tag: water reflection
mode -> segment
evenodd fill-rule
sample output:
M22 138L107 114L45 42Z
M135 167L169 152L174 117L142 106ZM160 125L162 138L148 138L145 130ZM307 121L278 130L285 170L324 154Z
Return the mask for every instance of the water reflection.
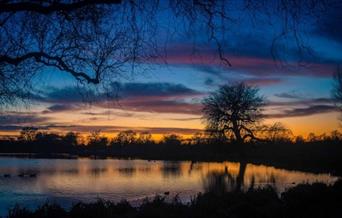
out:
M161 171L163 176L166 177L178 177L182 175L182 162L176 161L164 161L162 164Z
M286 188L304 182L320 182L331 183L337 180L337 177L333 177L327 174L316 174L285 170L272 167L242 163L225 162L219 163L197 162L184 161L180 162L174 161L117 160L113 159L98 160L84 159L63 160L59 159L27 159L9 158L0 158L0 216L8 207L18 203L34 206L43 202L47 199L67 205L78 200L88 201L100 198L117 201L124 198L136 203L146 197L150 197L170 191L170 197L178 194L181 199L186 200L199 192L208 191L220 192L226 190L246 189L250 187L257 187L267 185L273 185L280 193ZM28 175L36 175L31 177Z
M127 167L129 168L119 168L118 171L121 175L130 177L134 176L134 175L136 171L136 169L131 167Z
M224 171L213 171L208 173L206 177L204 177L203 184L203 188L205 192L213 192L217 194L222 193L229 191L246 191L247 189L251 189L259 187L266 186L264 185L270 186L277 190L276 180L276 176L274 175L274 171L270 171L268 175L265 174L264 177L258 177L253 171L246 176L246 171L247 167L253 167L253 165L248 165L245 163L240 163L238 172L236 168L230 171L228 167L229 166L225 166ZM284 184L280 184L285 188L288 185ZM293 181L292 184L296 184ZM245 182L245 178L247 182Z

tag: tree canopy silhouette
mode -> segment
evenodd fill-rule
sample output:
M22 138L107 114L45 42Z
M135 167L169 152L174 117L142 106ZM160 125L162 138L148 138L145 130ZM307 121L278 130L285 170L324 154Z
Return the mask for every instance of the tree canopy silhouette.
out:
M81 83L90 84L99 84L104 78L108 81L119 77L126 63L134 65L139 58L141 62L145 56L152 55L152 49L146 50L144 42L145 35L152 31L146 29L142 21L139 30L135 18L139 12L135 10L133 4L127 1L113 0L91 1L92 0L58 1L0 1L0 8L0 100L0 104L10 103L17 99L26 99L33 92L32 81L37 74L51 68L55 72L66 72ZM151 12L147 8L146 13Z
M232 10L241 10L252 18L266 16L277 16L282 22L279 34L272 43L272 49L276 47L278 41L287 36L295 36L294 42L301 53L307 48L303 43L300 32L302 18L314 17L319 18L321 13L336 1L309 0L305 1L288 1L278 0L269 2L247 0L243 1L205 0L175 0L161 1L157 0L141 1L109 0L93 1L89 0L57 1L53 0L39 1L22 1L10 0L0 2L0 103L12 103L15 98L26 98L32 91L31 79L37 74L47 68L52 68L69 74L80 82L94 84L115 79L124 76L127 69L136 69L136 63L142 63L166 50L163 46L173 34L167 34L166 40L162 40L166 33L184 33L188 39L196 40L199 30L209 42L217 48L217 56L226 65L232 65L225 54L230 42L229 33L231 24L235 23L240 17L239 13L232 13ZM167 29L167 23L172 23L172 29ZM162 21L161 16L167 16L166 21ZM278 53L273 51L273 56Z
M253 127L262 117L261 108L264 104L264 98L258 95L258 89L247 85L243 83L237 83L239 84L227 85L223 85L216 91L212 93L206 98L203 101L203 117L207 124L207 130L215 132L219 132L227 136L233 136L238 143L242 143L247 139L257 139L254 133Z

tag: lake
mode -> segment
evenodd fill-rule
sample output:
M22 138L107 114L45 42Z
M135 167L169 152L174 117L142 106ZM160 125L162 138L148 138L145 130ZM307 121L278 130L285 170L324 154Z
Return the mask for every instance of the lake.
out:
M216 188L217 180L225 181L225 189L233 189L240 185L243 190L252 186L257 187L271 185L280 193L290 187L305 182L309 183L316 182L333 183L339 178L326 174L317 174L279 169L270 166L247 164L242 164L234 162L202 162L180 161L160 161L81 158L77 159L37 159L6 157L0 157L0 216L6 215L8 209L18 203L29 208L33 208L47 201L59 203L66 207L78 201L93 201L99 198L116 201L127 199L133 204L139 204L144 198L168 194L169 198L178 195L182 201L188 201L198 193Z

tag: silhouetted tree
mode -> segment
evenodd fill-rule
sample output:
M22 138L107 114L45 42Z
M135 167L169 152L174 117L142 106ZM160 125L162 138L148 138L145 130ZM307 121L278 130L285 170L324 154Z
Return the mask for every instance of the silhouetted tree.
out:
M36 139L36 135L38 132L38 128L34 127L24 127L20 132L19 140L30 141L32 141Z
M77 146L78 144L78 134L73 132L69 132L67 133L66 133L62 139L64 143L70 146Z
M36 133L35 142L42 144L45 144L47 146L56 144L62 141L62 136L59 135L55 133L41 132Z
M109 142L107 137L101 136L101 131L97 130L99 131L93 131L88 138L88 145L90 148L101 149L107 147Z
M332 140L335 141L341 141L342 139L342 133L336 130L335 130L333 131L332 131L330 135Z
M199 145L202 144L206 144L208 141L208 135L202 132L198 132L194 134L191 139L191 144Z
M331 137L325 133L323 133L319 135L318 138L319 141L331 141Z
M285 127L282 123L278 122L277 122L273 124L273 125L265 127L265 139L268 141L275 143L286 143L291 142L291 141L293 137L292 131Z
M149 144L153 143L152 136L149 132L141 132L136 140L137 143L142 144Z
M232 135L231 133L226 133L222 131L218 131L217 129L208 129L207 127L206 131L208 135L208 143L211 144L224 144L231 141L233 140L230 140Z
M319 19L324 11L331 6L339 6L338 1L323 1L319 0L297 1L285 1L281 0L267 1L255 1L251 0L239 1L209 0L176 0L160 1L156 0L144 1L104 0L97 1L85 0L63 1L25 1L9 0L0 2L0 80L5 82L0 84L0 103L11 103L14 97L26 98L32 90L30 81L40 70L49 67L68 73L81 82L94 84L122 76L122 72L131 64L131 69L136 69L134 64L159 55L159 50L165 51L164 45L172 34L167 34L167 39L163 40L161 36L168 32L185 33L188 39L194 41L205 38L217 48L217 57L225 64L231 66L230 62L225 55L230 39L231 26L244 14L255 21L255 17L266 18L268 22L278 20L276 31L280 31L271 44L273 57L279 57L279 52L286 52L282 45L280 50L274 49L284 40L293 40L297 48L299 57L303 55L307 49L301 36L302 20L310 18ZM161 17L166 15L168 20L162 21ZM198 31L203 35L198 38ZM167 28L167 22L172 24ZM230 13L236 11L241 13Z
M295 141L296 144L303 144L305 141L303 136L299 135L300 136L296 136Z
M258 121L262 118L261 108L264 104L264 99L258 95L258 89L244 84L245 83L237 83L239 84L221 86L216 92L211 93L208 97L203 100L203 117L207 124L207 130L219 132L225 134L233 134L237 143L242 143L247 139L257 139L253 131L253 128Z
M307 139L308 142L315 142L319 141L319 137L317 136L316 135L316 134L311 132L311 133L308 134Z
M148 14L153 8L140 8L132 1L110 0L94 1L86 0L64 1L10 1L0 1L0 81L0 103L12 103L15 98L26 98L32 90L31 81L37 73L46 68L53 68L59 71L68 73L81 83L97 84L104 78L108 81L122 73L123 65L134 64L138 59L142 61L146 57L153 54L152 49L143 49L145 45L144 40L147 34L152 34L152 30L147 30L143 24L136 20L136 16L145 16L138 13ZM138 6L144 7L145 3L141 1Z
M136 139L137 135L136 132L135 132L131 130L125 130L127 131L122 131L118 133L119 134L115 137L114 141L119 144L122 145L132 144L136 142L137 138Z
M167 145L176 146L181 145L182 141L182 139L179 135L173 134L167 134L169 135L164 135L163 140L162 138L162 143L166 144Z

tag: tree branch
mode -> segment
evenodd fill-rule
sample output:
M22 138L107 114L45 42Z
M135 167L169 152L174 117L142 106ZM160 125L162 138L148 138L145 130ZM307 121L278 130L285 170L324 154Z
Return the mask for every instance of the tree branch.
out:
M43 4L28 2L5 3L0 3L0 13L3 12L11 12L30 11L39 13L44 14L50 14L57 11L70 12L86 6L98 4L118 4L122 3L122 0L84 0L80 1L76 1L75 3L65 4L67 3L54 2L49 5L45 6Z
M87 81L88 83L97 84L99 83L99 72L96 72L95 78L91 78L90 76L83 72L77 72L69 67L63 60L62 58L54 56L51 56L46 53L42 52L31 52L24 55L16 57L12 57L4 55L0 55L0 63L6 62L13 65L17 66L24 61L29 59L34 58L37 62L42 63L48 66L53 66L58 68L69 73L76 78L80 80L83 79ZM51 61L55 61L57 63L53 64L52 64L43 60L44 58Z
M252 139L259 141L264 141L264 140L259 138L254 135L253 131L249 129L243 125L241 125L240 128L245 130L245 131L249 133L243 136L243 140L244 140L248 137L250 137Z

